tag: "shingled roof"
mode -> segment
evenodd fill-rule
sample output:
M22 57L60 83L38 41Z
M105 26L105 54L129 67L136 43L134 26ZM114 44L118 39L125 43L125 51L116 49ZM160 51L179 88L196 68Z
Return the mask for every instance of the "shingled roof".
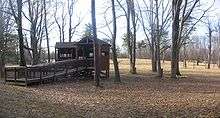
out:
M89 36L87 36L83 38L77 43L93 43L93 38ZM97 38L97 40L98 44L105 45L110 45L110 44L102 40Z
M77 44L84 44L93 43L93 41L92 37L87 36L87 37L82 38L80 41L76 42L57 42L55 46L57 48L73 48L77 46ZM110 44L100 39L97 39L98 44L103 45L109 45L110 47Z
M76 47L76 42L57 42L55 46L57 48L72 48Z

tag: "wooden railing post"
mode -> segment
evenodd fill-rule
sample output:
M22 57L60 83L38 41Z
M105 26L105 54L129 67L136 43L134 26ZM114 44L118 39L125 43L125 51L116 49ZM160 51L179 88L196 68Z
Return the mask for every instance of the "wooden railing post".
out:
M25 70L25 84L26 88L28 84L27 82L28 74L29 69L28 71L28 67L26 67Z
M44 67L42 67L42 70L40 67L40 84L42 84L42 72L44 71L42 71Z
M36 73L34 69L33 76L34 80L36 77Z
M4 73L5 75L4 80L5 78L5 83L6 85L7 77L7 70L6 67Z
M107 74L106 78L109 79L109 70L107 68L106 73Z
M14 70L15 81L15 85L17 82L17 70L18 69L14 68L15 72Z
M53 81L55 81L56 77L55 79L56 71L56 66L52 67L54 68L54 72L53 75L54 73L53 77Z
M68 72L68 66L69 65L65 64L65 70L64 68L65 72L65 76L68 80L68 74L67 76Z

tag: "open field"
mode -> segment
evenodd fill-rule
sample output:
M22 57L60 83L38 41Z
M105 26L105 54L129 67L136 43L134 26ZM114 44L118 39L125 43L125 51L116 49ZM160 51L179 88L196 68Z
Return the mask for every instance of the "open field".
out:
M114 84L111 79L102 81L103 88L97 88L93 86L93 80L71 80L63 82L59 82L28 87L29 88L9 85L4 85L2 81L0 84L0 117L43 117L41 118L50 117L54 117L58 118L63 117L120 117L172 117L176 116L183 117L220 117L220 70L215 67L211 70L205 69L204 64L200 66L195 66L193 70L193 64L190 62L188 68L184 69L181 65L181 71L186 78L182 78L177 80L172 80L169 78L170 62L165 62L163 66L165 74L165 78L161 80L155 77L156 74L150 71L151 64L149 60L141 59L137 60L137 70L138 74L134 75L129 74L129 65L127 59L119 59L122 80L122 84Z

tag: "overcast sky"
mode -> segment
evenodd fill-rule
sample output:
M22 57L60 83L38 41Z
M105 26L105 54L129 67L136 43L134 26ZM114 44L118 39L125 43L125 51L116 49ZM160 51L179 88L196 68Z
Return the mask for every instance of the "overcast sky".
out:
M74 35L73 40L73 41L77 41L80 37L85 29L85 24L87 24L91 22L91 16L90 12L91 6L90 7L91 0L78 0L78 2L76 6L75 7L75 18L73 22L77 22L78 17L80 17L82 21L80 26L78 27L76 35ZM106 8L111 4L110 1L111 0L96 0L96 8L97 22L97 26L98 30L101 30L106 32L108 34L107 29L100 29L101 25L102 27L104 23L103 20L103 14ZM126 28L125 30L126 25L123 17L118 20L118 30L117 43L120 47L122 45L122 41L121 38L124 33L126 33ZM214 6L212 10L209 14L210 15L212 19L216 19L220 18L220 0L216 0ZM59 34L56 29L56 24L52 29L50 35L50 45L52 48L55 44L55 43L59 41ZM206 28L203 23L202 25L201 22L198 26L197 31L193 34L202 35L206 33ZM143 40L145 37L142 33L141 29L140 27L137 35L137 39L139 40ZM212 0L202 0L203 4L204 2L203 8L206 7L210 6ZM98 37L101 38L105 38L105 36L99 33L98 32ZM68 35L66 35L66 41L68 41ZM58 11L62 11L60 7ZM65 26L68 27L68 26L69 25ZM62 0L64 1L66 0Z

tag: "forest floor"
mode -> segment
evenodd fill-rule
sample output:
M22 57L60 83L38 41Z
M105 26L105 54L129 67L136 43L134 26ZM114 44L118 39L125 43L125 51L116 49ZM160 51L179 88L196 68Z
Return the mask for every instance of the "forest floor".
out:
M123 118L132 117L190 117L220 117L220 70L213 66L212 70L205 69L205 65L195 66L193 67L192 63L185 69L181 67L181 71L185 77L175 80L173 80L168 77L169 73L169 62L165 62L163 65L165 75L164 79L159 79L154 76L157 75L149 70L151 65L149 60L139 59L137 62L137 70L138 74L132 75L128 73L129 69L128 59L120 59L119 61L121 72L122 84L114 84L111 79L101 81L103 88L97 88L93 86L93 80L70 80L63 82L56 82L48 84L37 85L26 87L16 86L0 83L0 118L15 117L25 117L29 118L33 117L40 118L45 118L49 117L54 118L61 118L90 117L94 118L117 117Z

